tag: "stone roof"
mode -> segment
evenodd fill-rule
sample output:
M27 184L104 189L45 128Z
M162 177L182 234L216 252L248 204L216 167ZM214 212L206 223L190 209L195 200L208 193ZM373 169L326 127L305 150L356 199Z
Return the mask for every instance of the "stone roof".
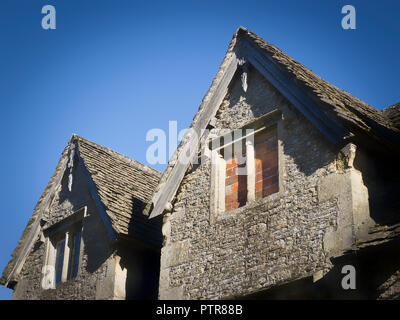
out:
M98 145L79 136L75 136L75 140L81 157L96 187L102 203L114 229L117 234L124 234L128 235L134 228L132 218L132 214L134 207L141 211L150 198L161 176L160 172L145 165L107 148ZM147 223L147 219L143 219L139 223Z
M279 69L300 88L316 101L322 112L331 118L337 120L355 136L359 137L371 145L373 144L378 147L385 146L397 152L400 150L400 132L394 121L394 118L368 104L347 92L336 87L323 79L301 64L290 57L278 48L264 40L246 28L240 26L235 32L231 41L224 59L220 66L219 70L212 83L192 121L191 128L195 125L215 91L218 83L224 75L225 70L232 55L243 39L247 40L258 50L270 58ZM152 204L159 198L159 194L166 185L167 180L175 165L183 147L191 137L184 137L170 161L160 180L160 184L155 190L152 203L148 203L145 212L147 214L151 212Z
M267 42L246 28L240 27L236 32L236 37L247 37L262 50L269 55L286 71L288 75L294 77L299 85L311 92L320 99L321 106L331 110L341 119L358 127L363 130L370 131L380 126L387 129L397 131L396 127L391 120L385 116L385 114L349 93L336 87L330 83L326 81L304 66L290 57L278 48Z
M112 150L94 143L77 135L73 135L64 150L54 173L36 205L33 213L13 253L11 258L0 279L0 284L6 284L10 278L20 257L29 243L36 240L35 228L39 228L42 219L46 218L44 213L47 201L59 184L65 170L71 144L75 143L80 158L94 184L102 205L110 221L112 228L117 235L127 236L146 241L154 245L160 245L162 240L161 233L161 226L159 221L152 222L141 213L159 180L161 173L158 171L125 156Z
M399 103L395 104L384 109L382 111L386 118L390 119L391 121L397 129L400 129L400 101Z

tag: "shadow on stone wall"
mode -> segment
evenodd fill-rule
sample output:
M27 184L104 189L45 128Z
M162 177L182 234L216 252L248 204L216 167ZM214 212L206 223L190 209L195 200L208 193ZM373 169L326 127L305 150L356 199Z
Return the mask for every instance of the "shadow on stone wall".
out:
M324 277L313 283L313 277L307 277L289 282L275 287L250 294L240 298L238 299L258 300L319 300L323 299L330 300L355 300L396 299L400 299L400 257L398 254L400 247L400 241L369 248L355 253L351 253L332 260L334 267ZM341 272L344 265L351 265L355 267L356 273L356 289L350 289L346 290L342 288L342 280L346 275Z
M386 224L391 224L400 221L400 200L398 191L398 187L400 183L400 175L398 171L398 166L399 160L383 154L372 154L360 148L358 148L356 157L354 163L354 167L363 173L363 179L364 183L368 189L369 194L370 212L370 216L376 223L381 225Z
M145 215L143 213L146 203L139 199L132 196L132 211L131 218L129 223L128 230L129 236L148 244L160 247L163 241L163 237L161 232L162 224L162 219L150 219Z
M157 299L158 295L160 260L160 249L163 237L161 231L162 223L161 219L150 219L142 213L146 203L136 197L132 197L132 206L133 210L131 216L131 220L129 224L129 236L133 241L128 241L119 246L118 251L121 257L121 266L127 267L126 296L126 300L138 300Z
M125 243L125 244L119 246L118 253L121 257L120 263L122 268L127 268L127 273L126 284L125 288L126 292L126 300L153 300L158 298L159 273L160 263L160 252L151 248L142 247L139 243L135 245Z

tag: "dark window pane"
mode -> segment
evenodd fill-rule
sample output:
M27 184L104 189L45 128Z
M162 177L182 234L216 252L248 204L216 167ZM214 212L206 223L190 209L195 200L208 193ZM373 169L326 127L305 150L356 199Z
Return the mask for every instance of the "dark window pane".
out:
M62 273L64 256L65 240L66 239L64 239L56 243L56 255L55 274L55 283L57 284L61 282Z
M68 280L72 278L72 272L74 260L75 241L75 234L71 234L69 237L69 245L68 243L69 249L69 254L68 265L68 269L67 278Z
M79 258L80 250L81 236L81 232L77 232L74 236L74 250L70 253L73 255L72 262L71 267L72 265L72 272L71 277L74 278L77 276L79 267Z

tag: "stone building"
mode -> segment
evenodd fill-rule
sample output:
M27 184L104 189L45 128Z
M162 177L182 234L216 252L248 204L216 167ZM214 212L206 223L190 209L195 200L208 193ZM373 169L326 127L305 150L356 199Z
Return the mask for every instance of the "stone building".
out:
M161 252L159 299L283 298L400 298L399 218L400 210L399 192L400 174L398 170L400 143L400 104L380 111L325 81L278 49L241 26L235 33L220 68L194 118L190 129L171 159L145 211L153 219L163 218L164 243Z
M12 299L157 299L161 236L161 226L159 222L150 220L142 214L143 209L160 177L159 172L127 157L75 135L73 135L63 153L54 174L38 202L30 220L0 279L0 283L14 290Z
M400 175L397 169L400 158L400 103L379 111L348 93L335 87L247 29L240 27L235 33L220 68L191 125L163 174L77 136L72 137L49 184L44 192L0 281L14 290L15 299L122 299L127 298L192 299L222 299L231 298L254 299L327 298L374 299L400 298L400 225L398 188Z

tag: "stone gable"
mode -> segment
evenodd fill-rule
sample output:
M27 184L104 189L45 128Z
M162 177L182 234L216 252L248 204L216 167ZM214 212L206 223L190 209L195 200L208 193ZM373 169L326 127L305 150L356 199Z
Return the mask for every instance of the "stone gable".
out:
M178 287L182 298L221 298L245 294L292 280L308 276L330 267L324 247L324 238L330 229L336 229L338 210L337 198L320 201L318 197L318 186L323 178L336 172L336 156L338 151L307 120L294 110L284 97L265 80L256 70L252 69L248 76L248 91L244 93L240 79L236 79L217 114L216 130L239 128L257 118L277 109L282 110L283 118L277 125L279 150L280 192L269 195L237 209L225 213L213 220L210 214L211 166L209 161L186 174L178 191L174 210L168 220L170 231L161 255L169 258L162 260L161 269L160 298L168 298Z

